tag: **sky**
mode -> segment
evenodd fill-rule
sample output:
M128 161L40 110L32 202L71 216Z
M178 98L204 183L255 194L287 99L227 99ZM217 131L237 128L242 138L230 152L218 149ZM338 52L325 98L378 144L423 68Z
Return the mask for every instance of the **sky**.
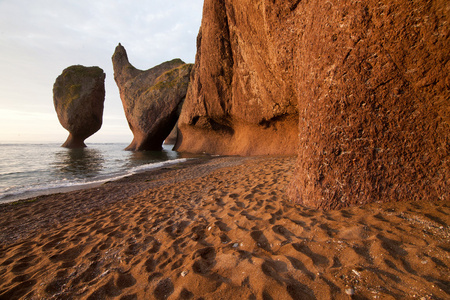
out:
M106 90L102 129L86 140L86 143L131 142L132 134L127 125L117 86L114 81L111 57L119 42L125 47L130 61L136 68L145 70L171 59L180 58L187 63L193 63L196 51L196 39L201 21L203 0L22 0L0 0L0 143L16 142L39 143L52 142L63 143L69 134L59 123L53 104L53 84L64 69L72 65L99 66L106 74L105 86Z

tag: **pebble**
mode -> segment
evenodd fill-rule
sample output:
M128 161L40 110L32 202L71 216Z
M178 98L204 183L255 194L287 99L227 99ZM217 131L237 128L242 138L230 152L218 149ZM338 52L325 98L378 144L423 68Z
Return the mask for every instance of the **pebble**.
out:
M355 290L352 288L349 288L345 289L345 292L346 294L351 296L355 294Z
M181 272L181 276L184 277L189 273L186 269L185 271Z

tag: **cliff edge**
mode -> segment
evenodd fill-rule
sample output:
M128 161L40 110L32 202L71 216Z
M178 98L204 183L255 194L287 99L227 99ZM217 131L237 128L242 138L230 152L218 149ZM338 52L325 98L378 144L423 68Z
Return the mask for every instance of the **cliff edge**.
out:
M264 2L257 1L258 5L248 1L217 1L205 0L202 23L197 42L197 55L186 100L180 116L178 141L175 147L178 151L201 152L220 154L254 155L263 154L295 154L297 150L298 130L298 114L296 92L293 83L295 79L292 75L292 56L285 52L290 43L290 32L285 32L278 21L265 20L266 13L257 6Z

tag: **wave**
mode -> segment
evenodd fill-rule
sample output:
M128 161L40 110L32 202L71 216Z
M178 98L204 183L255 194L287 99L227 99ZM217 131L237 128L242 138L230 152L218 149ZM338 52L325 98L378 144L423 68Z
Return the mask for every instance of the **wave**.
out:
M156 169L175 164L186 162L189 158L182 158L180 159L176 159L160 162L146 164L134 167L122 173L110 174L101 178L95 178L90 180L86 179L82 180L70 180L64 179L60 181L25 187L11 187L0 192L0 203L6 203L41 195L54 193L59 191L80 189L86 186L101 184L110 181L114 181L135 174Z

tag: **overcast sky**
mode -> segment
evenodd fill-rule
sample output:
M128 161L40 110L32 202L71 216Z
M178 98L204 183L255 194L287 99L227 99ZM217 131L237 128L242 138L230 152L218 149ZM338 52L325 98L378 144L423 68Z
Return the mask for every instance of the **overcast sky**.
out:
M117 87L114 81L111 57L115 48L119 42L126 48L130 62L136 67L144 70L174 58L180 58L189 64L194 62L196 47L196 38L201 22L203 0L14 0L0 0L0 142L64 142L69 133L59 124L54 108L52 89L56 78L66 67L77 64L101 67L106 74L106 95L102 129L87 140L87 144L95 142L131 142L132 136L125 118Z

